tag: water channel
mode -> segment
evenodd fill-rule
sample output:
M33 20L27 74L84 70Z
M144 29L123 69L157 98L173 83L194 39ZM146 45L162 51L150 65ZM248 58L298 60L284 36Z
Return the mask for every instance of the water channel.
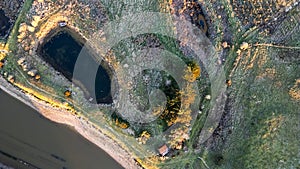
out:
M0 90L0 162L6 165L19 169L37 169L35 168L47 169L121 169L121 166L105 152L84 138L71 128L67 126L55 123L43 117L37 112L23 103L14 98L3 91Z

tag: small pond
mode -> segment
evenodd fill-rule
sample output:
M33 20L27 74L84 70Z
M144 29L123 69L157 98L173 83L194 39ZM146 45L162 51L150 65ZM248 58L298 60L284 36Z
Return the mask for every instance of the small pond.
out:
M76 33L64 28L49 39L45 43L40 46L39 51L41 57L55 69L64 75L65 77L83 90L87 99L96 101L97 104L103 103L104 104L108 104L112 103L111 88L111 82L109 66L104 63L99 63L95 61L92 55L88 52L84 52L84 63L80 69L82 69L80 76L73 77L73 73L77 59L84 45L84 41ZM94 74L93 70L97 70L96 78L92 79L91 75Z

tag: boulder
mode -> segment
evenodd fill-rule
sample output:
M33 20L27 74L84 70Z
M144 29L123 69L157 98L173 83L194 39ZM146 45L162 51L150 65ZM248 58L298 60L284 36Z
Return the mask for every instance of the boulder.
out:
M249 48L249 44L247 42L243 42L240 47L241 50L247 50Z
M225 41L222 43L222 47L225 49L225 48L229 48L230 47L228 43Z
M17 61L18 65L22 65L25 61L26 60L25 57L22 57Z
M32 77L35 77L36 76L38 71L35 69L33 69L29 71L28 70L27 74Z
M25 62L21 64L21 66L24 72L25 70L25 72L28 71L29 67L27 63Z
M8 75L8 81L12 83L14 83L15 79L16 78L12 75Z

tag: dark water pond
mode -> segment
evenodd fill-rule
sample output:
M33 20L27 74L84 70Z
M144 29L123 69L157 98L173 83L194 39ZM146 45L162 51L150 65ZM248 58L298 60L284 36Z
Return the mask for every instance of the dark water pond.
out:
M4 11L0 9L0 37L2 37L6 36L7 32L8 31L10 27L9 18L5 16L5 15Z
M34 169L38 168L43 169L120 169L123 168L106 153L102 150L65 125L58 124L50 121L40 116L36 111L14 98L0 90L0 158L0 162L18 169Z
M73 73L76 62L79 55L82 49L83 45L67 31L61 31L55 35L48 41L40 47L40 54L44 59L47 62L52 66L58 71L62 73L65 77L82 88L85 92L87 99L92 98L98 103L103 103L107 104L112 103L111 90L111 82L108 70L103 67L101 63L96 62L91 54L87 51L84 52L84 64L80 67L81 75L73 78ZM92 75L94 70L98 70L95 79L90 79ZM108 68L108 66L105 67ZM97 69L91 69L96 68Z

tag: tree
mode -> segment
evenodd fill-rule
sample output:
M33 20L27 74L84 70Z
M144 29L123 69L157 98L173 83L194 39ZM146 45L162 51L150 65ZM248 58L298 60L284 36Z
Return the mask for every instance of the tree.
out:
M143 131L138 139L138 143L139 142L142 144L146 144L147 140L151 137L151 134L147 131Z
M115 124L116 122L116 125L123 129L127 129L129 126L126 122L122 121L117 118Z
M201 69L199 65L194 62L192 62L188 64L188 67L186 71L185 69L185 72L184 79L188 81L188 82L192 82L196 81L197 78L200 77L201 71Z
M71 91L67 90L64 92L65 97L70 97L71 95Z
M192 118L191 113L192 113L191 106L195 101L196 97L196 92L191 82L193 82L199 77L201 72L199 66L195 64L191 64L185 74L184 77L188 82L187 83L186 82L184 87L180 92L182 99L182 109L178 112L178 116L175 122L181 126L173 130L169 136L170 138L169 144L170 144L172 148L181 149L182 147L183 142L189 139L189 129Z

